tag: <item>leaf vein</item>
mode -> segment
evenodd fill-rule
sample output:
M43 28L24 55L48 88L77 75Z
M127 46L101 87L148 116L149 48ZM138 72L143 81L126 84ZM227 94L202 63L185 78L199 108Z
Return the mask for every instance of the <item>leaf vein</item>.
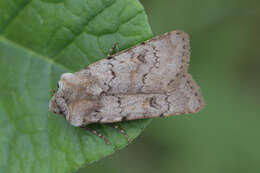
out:
M0 36L0 42L3 41L1 42L5 42L13 46L18 47L26 51L27 52L31 53L32 55L36 55L33 57L36 57L49 63L50 64L54 64L61 67L62 68L67 70L65 71L71 71L70 69L62 64L58 63L55 61L54 61L50 58L46 56L42 55L37 52L30 49L21 45L6 38L7 37Z
M15 22L15 20L23 11L32 1L33 0L30 0L26 2L27 3L22 4L21 8L19 8L13 16L8 20L6 25L0 33L0 34L5 32L7 30L8 26L10 26L11 25L14 20Z
M94 20L94 19L105 11L114 4L116 3L114 2L106 6L95 14L94 16L87 21L84 27L82 27L82 30L73 37L73 39L69 42L57 53L53 57L54 60L60 55L64 52L64 50L68 47L73 43L74 43L77 38L83 33L84 33L84 29L88 26L90 22Z

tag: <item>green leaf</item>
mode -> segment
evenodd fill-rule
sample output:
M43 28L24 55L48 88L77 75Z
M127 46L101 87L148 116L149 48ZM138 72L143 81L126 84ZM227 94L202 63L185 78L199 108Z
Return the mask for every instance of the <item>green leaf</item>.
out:
M105 135L111 144L107 145L103 139L83 129L72 127L63 117L48 113L48 102L50 98L50 89L54 89L61 74L68 71L74 72L99 59L104 58L113 44L117 41L121 50L129 47L150 38L152 34L143 8L137 0L18 0L14 1L6 0L0 0L0 7L0 95L0 172L12 173L17 172L24 173L45 172L61 173L73 171L87 164L100 159L127 145L127 140L119 131L107 125L93 125L92 128ZM117 123L128 135L132 139L138 136L142 130L150 121L146 120Z

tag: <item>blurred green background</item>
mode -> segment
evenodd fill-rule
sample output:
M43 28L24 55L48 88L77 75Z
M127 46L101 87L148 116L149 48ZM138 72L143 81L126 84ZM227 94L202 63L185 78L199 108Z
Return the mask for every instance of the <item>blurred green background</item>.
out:
M117 173L159 173L225 173L260 172L260 97L260 81L259 77L260 73L260 0L254 0L141 0L147 12L154 35L177 29L181 29L190 34L192 50L190 72L201 87L207 105L203 111L198 114L155 119L136 141L126 148L109 157L78 171L80 173L110 172Z

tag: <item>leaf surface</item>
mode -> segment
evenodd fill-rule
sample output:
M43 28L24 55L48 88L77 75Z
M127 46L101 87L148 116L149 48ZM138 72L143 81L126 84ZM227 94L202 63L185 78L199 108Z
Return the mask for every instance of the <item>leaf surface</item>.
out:
M143 8L137 0L11 0L0 0L0 90L0 172L12 173L17 172L31 173L35 172L44 173L48 172L61 173L74 171L87 164L100 159L127 145L127 140L119 131L107 125L92 125L91 127L104 135L112 143L108 146L103 139L83 129L72 127L63 117L48 113L48 104L50 97L50 90L55 88L61 74L65 72L74 72L106 56L109 50L115 42L119 43L120 51L152 37L152 33ZM117 124L123 128L131 139L137 137L145 126L151 121L148 120L133 121Z

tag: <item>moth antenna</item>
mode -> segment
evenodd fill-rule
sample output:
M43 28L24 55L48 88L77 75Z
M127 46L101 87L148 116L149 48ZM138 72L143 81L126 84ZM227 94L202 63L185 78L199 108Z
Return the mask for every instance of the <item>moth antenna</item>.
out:
M97 136L103 139L107 145L108 145L112 144L110 142L106 137L106 135L105 137L102 133L98 133L97 130L91 129L87 127L83 126L79 127L91 133L96 136Z
M110 49L108 55L108 57L112 55L113 55L113 53L118 46L118 42L115 42Z
M127 140L128 143L131 143L132 141L128 135L127 134L125 130L119 126L117 125L111 124L110 126L118 131L123 135L124 135L124 136Z

